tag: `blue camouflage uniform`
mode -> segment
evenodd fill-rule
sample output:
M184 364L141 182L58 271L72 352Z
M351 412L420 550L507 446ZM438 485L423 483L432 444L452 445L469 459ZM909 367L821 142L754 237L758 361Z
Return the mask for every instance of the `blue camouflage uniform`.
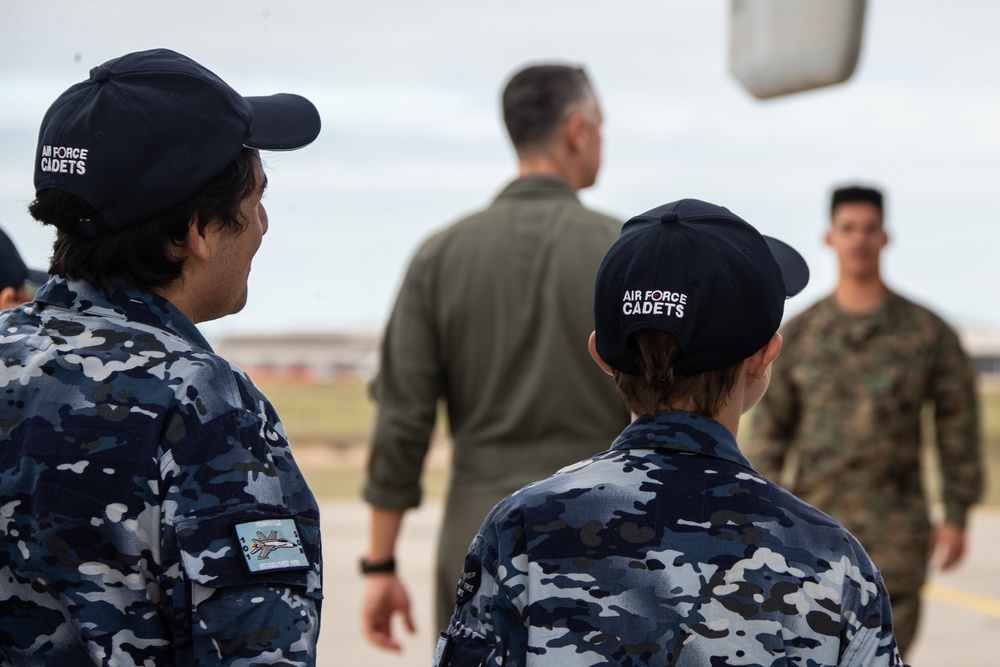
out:
M243 372L217 356L196 328L169 301L147 291L119 284L107 294L85 283L54 278L37 294L36 301L0 316L0 665L204 665L314 665L321 599L321 561L318 507L292 457L284 431L271 405Z
M689 412L662 412L636 419L607 451L516 492L493 509L473 543L457 591L457 610L440 642L435 660L437 665L661 665L720 666L751 665L900 665L893 635L889 600L878 572L855 539L836 522L758 475L742 456L731 433L717 422Z

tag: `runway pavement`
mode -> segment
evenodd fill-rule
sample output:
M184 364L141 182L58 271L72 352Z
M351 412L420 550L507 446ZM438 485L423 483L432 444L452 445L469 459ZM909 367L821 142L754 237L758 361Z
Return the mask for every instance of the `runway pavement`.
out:
M397 655L371 647L361 635L359 617L362 582L357 565L367 541L367 508L359 501L326 501L321 503L325 566L325 598L318 659L320 667L351 665L367 667L396 667L430 664L433 647L431 589L432 563L441 508L439 501L430 501L417 510L408 513L397 554L401 574L409 588L418 634L403 636L404 650ZM995 646L1000 637L1000 510L979 510L973 513L970 526L970 548L963 563L956 571L945 574L935 573L924 592L925 608L919 637L907 661L914 667L954 667L958 665L1000 665Z

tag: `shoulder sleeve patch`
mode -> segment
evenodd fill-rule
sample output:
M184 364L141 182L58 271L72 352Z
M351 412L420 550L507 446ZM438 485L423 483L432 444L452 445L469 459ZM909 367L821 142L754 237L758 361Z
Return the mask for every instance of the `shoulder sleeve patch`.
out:
M472 599L480 585L482 576L482 569L479 559L471 553L466 556L463 572L456 589L456 605L460 606Z
M241 557L251 575L278 570L293 570L310 568L310 564L303 548L299 530L294 517L279 517L253 520L234 524L234 530Z

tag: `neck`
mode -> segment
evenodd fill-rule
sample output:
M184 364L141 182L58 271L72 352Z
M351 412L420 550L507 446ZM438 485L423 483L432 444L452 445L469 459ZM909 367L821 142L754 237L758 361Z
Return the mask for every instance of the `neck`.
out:
M518 174L520 178L535 176L548 176L558 178L566 182L575 192L582 188L572 170L562 161L551 156L543 154L533 154L531 155L519 155L518 164Z
M720 412L712 417L715 420L722 424L725 428L731 432L734 438L737 438L740 421L741 413L738 406L735 402L731 401L724 406Z
M180 288L183 278L177 280L164 286L148 288L153 292L170 302L178 310L193 324L197 324L201 321L198 317L196 305L189 297L189 293Z
M862 277L842 276L833 293L833 298L836 304L843 310L850 313L865 313L875 311L884 303L888 290L878 274L871 276Z

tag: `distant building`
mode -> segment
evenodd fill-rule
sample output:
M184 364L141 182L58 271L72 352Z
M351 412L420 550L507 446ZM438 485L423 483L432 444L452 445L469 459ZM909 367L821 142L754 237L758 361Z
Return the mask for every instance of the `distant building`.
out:
M377 369L378 349L382 332L332 332L299 334L234 336L219 340L212 344L218 354L242 368L256 380L298 381L312 383L328 383L345 380L366 381L372 378Z
M978 376L985 379L1000 380L1000 330L992 329L980 329L970 328L960 332L964 347L971 357Z
M327 383L344 380L367 381L377 372L379 349L382 333L378 331L272 335L236 336L222 339L213 344L217 352L245 370L255 379ZM978 376L983 379L1000 381L1000 329L970 328L960 331L963 345L971 357Z

